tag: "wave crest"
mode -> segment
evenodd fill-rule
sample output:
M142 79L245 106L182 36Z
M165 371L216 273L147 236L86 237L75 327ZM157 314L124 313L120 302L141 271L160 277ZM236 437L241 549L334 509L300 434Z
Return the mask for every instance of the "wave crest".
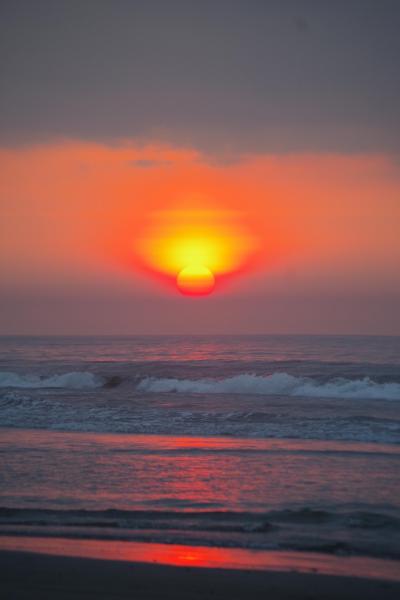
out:
M353 380L343 378L339 378L323 383L317 381L310 378L301 378L283 372L264 376L249 374L242 374L218 380L206 379L191 380L187 379L161 378L149 377L142 380L137 387L137 391L159 393L166 392L183 393L220 394L282 395L309 397L353 399L377 399L400 400L400 383L377 383L367 377Z
M0 372L0 388L23 388L28 389L51 388L85 389L96 388L103 385L103 381L92 373L86 372L78 372L71 372L58 375L53 375L45 377L37 375L27 374L22 375L11 372Z

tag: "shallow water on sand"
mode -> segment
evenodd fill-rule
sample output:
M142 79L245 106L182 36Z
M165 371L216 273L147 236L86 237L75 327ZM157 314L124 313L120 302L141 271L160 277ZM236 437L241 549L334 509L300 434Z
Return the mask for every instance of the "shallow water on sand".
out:
M399 463L400 449L392 445L308 441L186 437L72 433L9 429L2 432L0 449L6 468L3 473L0 497L0 526L3 533L29 533L33 535L60 535L85 538L92 537L174 543L185 543L234 547L284 549L393 557L400 558L400 484L395 478Z

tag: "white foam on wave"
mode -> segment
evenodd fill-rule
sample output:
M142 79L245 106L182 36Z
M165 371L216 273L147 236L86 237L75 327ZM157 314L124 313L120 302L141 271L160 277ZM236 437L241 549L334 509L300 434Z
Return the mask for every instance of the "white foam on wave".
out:
M103 381L91 373L87 372L71 372L58 375L57 374L45 377L32 374L25 374L23 375L11 372L0 372L0 388L23 388L28 389L51 388L86 389L99 387L103 385Z
M400 383L378 383L368 378L352 380L342 378L338 378L326 383L321 383L309 378L296 377L287 373L275 373L268 376L259 376L252 374L242 374L219 380L205 379L196 380L165 378L145 378L138 384L137 389L142 392L149 392L158 393L162 392L215 394L224 393L232 394L281 395L309 397L353 399L377 399L400 400Z

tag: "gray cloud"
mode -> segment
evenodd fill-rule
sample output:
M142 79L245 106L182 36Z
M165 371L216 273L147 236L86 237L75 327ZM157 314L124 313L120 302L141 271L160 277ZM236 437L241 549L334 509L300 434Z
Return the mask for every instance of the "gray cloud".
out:
M0 143L11 144L70 137L113 141L118 139L159 140L198 148L212 154L227 155L243 152L381 151L394 152L399 150L400 79L398 74L400 3L394 0L279 1L241 0L196 2L151 0L145 2L54 0L7 0L2 2L0 22L2 89L0 112Z
M129 163L132 167L147 169L165 167L170 167L173 163L172 161L166 160L141 159L137 159L139 160L134 160Z

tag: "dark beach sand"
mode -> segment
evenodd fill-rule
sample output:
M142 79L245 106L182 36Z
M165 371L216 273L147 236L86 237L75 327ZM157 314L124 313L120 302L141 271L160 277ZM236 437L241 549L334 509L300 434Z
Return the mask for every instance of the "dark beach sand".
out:
M121 599L186 599L245 599L264 598L270 600L280 599L323 600L338 599L343 600L400 599L400 582L384 581L369 579L293 572L249 571L171 566L120 561L58 556L25 552L0 551L0 564L1 597L5 600L42 600Z

